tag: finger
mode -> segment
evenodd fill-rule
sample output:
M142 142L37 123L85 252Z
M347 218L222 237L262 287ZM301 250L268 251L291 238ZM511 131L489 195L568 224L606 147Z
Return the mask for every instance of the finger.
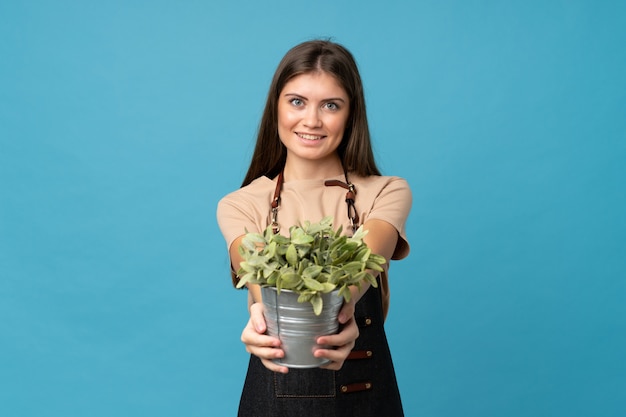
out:
M262 303L254 303L250 308L250 319L253 325L257 332L262 334L266 332L266 324L264 316L264 307Z
M345 360L355 345L355 342L359 335L358 327L354 319L350 319L346 324L340 333L336 335L321 336L316 340L319 345L333 346L337 347L333 349L317 349L314 353L315 357L330 359L331 363L322 366L323 369L337 370L341 369Z
M342 307L338 315L338 321L342 324L344 324L348 322L354 315L355 309L355 305L353 301L349 301L351 302L345 302Z
M277 338L265 335L258 335L255 331L249 332L245 332L242 334L241 341L247 346L264 347L273 348L277 348L281 346L281 341Z
M284 366L279 365L270 360L262 359L261 360L262 362L265 367L271 371L280 373L285 374L289 373L288 372L288 368Z
M271 347L278 347L282 344L278 338L263 334L259 334L255 328L252 322L252 317L242 332L241 336L241 340L246 346Z
M342 368L345 361L344 360L336 361L332 361L331 359L331 361L324 365L320 366L321 369L324 369L338 371Z
M342 367L344 362L354 347L355 345L355 341L351 339L349 342L334 349L318 349L314 351L314 356L320 358L325 358L331 361L330 363L321 367L327 369L338 370Z
M359 334L359 330L354 319L351 319L344 325L340 333L332 335L321 336L317 338L317 344L322 345L331 346L335 346L339 347L350 343L354 344L354 341L358 338Z
M262 334L257 333L252 322L252 317L242 332L241 339L244 344L245 344L247 352L258 357L263 361L265 366L277 372L285 373L287 371L284 368L275 364L271 365L272 364L271 360L284 357L284 351L279 348L281 345L281 341L277 338Z
M269 347L262 347L250 345L246 346L247 351L263 360L267 360L280 359L284 357L284 352L282 349Z
M348 356L354 347L354 343L350 343L343 346L339 347L335 349L318 349L314 351L314 356L320 358L325 358L331 360L332 362L336 362L340 363L344 361Z
M350 328L336 335L321 336L317 340L317 344L327 346L338 347L343 346L347 344L354 344L354 341L358 338L359 334L358 328L354 329Z
M314 352L314 356L330 360L330 363L320 367L322 368L333 370L340 370L348 356L354 346L354 342L346 345L339 348L333 350L329 349L319 349Z

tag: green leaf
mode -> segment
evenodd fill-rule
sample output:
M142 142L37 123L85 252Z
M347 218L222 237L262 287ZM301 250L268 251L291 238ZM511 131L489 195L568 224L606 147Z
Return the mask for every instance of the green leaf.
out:
M298 302L305 303L303 302L308 302L312 299L311 298L317 293L309 290L304 290L299 294L298 301Z
M329 282L336 284L347 278L348 275L340 268L335 268L332 272L330 276Z
M249 262L244 261L240 263L240 271L249 272L247 273L252 273L256 271L256 267L255 269Z
M283 287L289 289L293 289L297 287L300 283L301 282L301 278L297 273L293 272L285 272L287 273L283 273L280 277L281 281Z
M340 289L338 293L338 295L344 297L344 299L347 303L348 302L351 300L351 293L348 285L343 285Z
M289 238L279 234L272 234L270 239L269 240L270 244L272 242L276 242L276 244L282 246L287 244L290 242Z
M263 277L267 278L272 274L276 272L279 266L277 262L270 262L272 263L267 263L263 265L262 274Z
M382 265L386 263L387 262L384 256L372 253L367 260L378 263L380 265Z
M367 275L371 275L366 271L362 271L352 276L351 282L359 283L367 279Z
M351 239L355 241L362 241L364 237L368 234L368 231L364 229L363 228L362 224L355 232L352 237Z
M270 242L266 247L266 253L269 258L273 258L276 254L277 243L274 241L275 242Z
M368 260L366 263L366 268L369 269L380 272L384 271L384 270L379 264Z
M296 266L298 260L297 251L295 245L291 244L287 249L286 254L285 254L287 262L292 266Z
M267 265L267 261L265 257L257 255L253 255L248 259L246 263L251 267L253 267L257 269L260 267L262 268L266 266Z
M375 276L370 273L367 273L366 275L366 279L372 286L376 288L378 287L378 283Z
M309 245L298 245L297 248L298 257L301 259L305 259L309 253L311 248L311 246Z
M320 315L322 311L323 307L323 302L322 298L319 294L315 294L311 299L310 301L313 307L313 308L315 315Z
M332 230L333 216L328 216L324 218L318 223L312 224L309 222L305 222L305 229L308 235L315 235L324 234L324 232L331 232Z
M316 278L322 272L323 268L322 266L316 265L310 265L303 270L302 276L308 278Z
M303 272L306 266L307 266L308 260L304 259L298 258L300 261L297 266L297 273L301 276Z
M277 271L276 271L266 278L266 284L272 286L273 286L276 284L277 280L280 275Z
M255 233L247 233L242 240L242 244L247 250L254 251L264 246L266 242L262 235Z
M254 274L250 273L248 273L241 276L240 275L240 279L236 286L236 288L242 288L249 282L254 278Z
M237 273L240 277L238 284L239 289L249 283L274 286L279 290L288 288L298 293L304 299L314 303L321 303L320 293L328 293L338 287L345 299L350 300L350 285L361 287L362 280L377 286L376 276L386 261L384 257L372 253L363 240L368 232L361 227L350 237L343 235L341 224L335 231L332 226L333 222L332 216L327 216L317 223L305 221L300 225L295 225L289 228L289 237L274 233L269 225L262 234L246 232L238 251L243 260Z
M332 262L333 265L339 265L349 260L351 253L348 251L343 251L339 250L335 252L336 254Z
M332 252L332 250L338 248L344 244L347 240L347 237L345 236L341 236L335 240L330 244L329 248Z
M363 270L365 265L361 262L357 261L353 261L344 265L341 269L345 272L351 275L353 275Z
M306 287L312 290L317 291L322 291L325 289L324 288L323 284L313 279L309 278L303 277L303 281Z
M331 276L328 272L321 272L316 278L317 281L323 283L331 283L334 285L336 284L329 281Z
M354 259L362 262L366 262L368 259L371 253L371 249L370 249L366 246L364 246L358 250L355 255Z
M293 236L291 238L291 242L294 244L299 245L303 245L308 244L314 241L314 237L306 234L300 229L297 229L297 233Z

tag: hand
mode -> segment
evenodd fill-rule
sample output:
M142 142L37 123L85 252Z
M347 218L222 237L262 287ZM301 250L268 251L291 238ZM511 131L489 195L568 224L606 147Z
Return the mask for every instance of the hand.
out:
M250 318L242 333L241 338L242 342L246 345L246 351L260 358L264 366L273 372L288 373L288 368L275 363L271 360L284 357L284 351L280 348L281 343L278 338L265 335L266 329L266 325L263 313L264 307L262 303L253 303L250 307Z
M332 370L340 370L346 358L352 350L359 335L359 331L354 317L355 305L354 298L350 302L344 303L339 313L338 320L341 326L341 330L338 334L318 337L317 344L337 347L334 349L316 349L313 356L320 358L325 358L331 360L329 364L322 366L322 368Z

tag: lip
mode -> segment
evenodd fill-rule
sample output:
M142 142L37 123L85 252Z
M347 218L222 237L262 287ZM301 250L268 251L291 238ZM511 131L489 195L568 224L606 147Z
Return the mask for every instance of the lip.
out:
M295 133L300 139L310 141L317 141L326 138L326 136L324 135L314 134L302 132L295 132Z

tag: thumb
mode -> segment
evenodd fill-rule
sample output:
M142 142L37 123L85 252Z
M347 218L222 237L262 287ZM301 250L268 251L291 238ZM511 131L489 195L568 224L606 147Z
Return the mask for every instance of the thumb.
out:
M348 322L354 315L355 310L355 306L353 301L349 301L351 302L344 303L339 313L338 317L338 321L342 324L344 324Z
M264 308L263 303L254 303L250 309L251 320L253 325L255 329L258 333L262 334L266 332L266 324L265 319L263 314Z

